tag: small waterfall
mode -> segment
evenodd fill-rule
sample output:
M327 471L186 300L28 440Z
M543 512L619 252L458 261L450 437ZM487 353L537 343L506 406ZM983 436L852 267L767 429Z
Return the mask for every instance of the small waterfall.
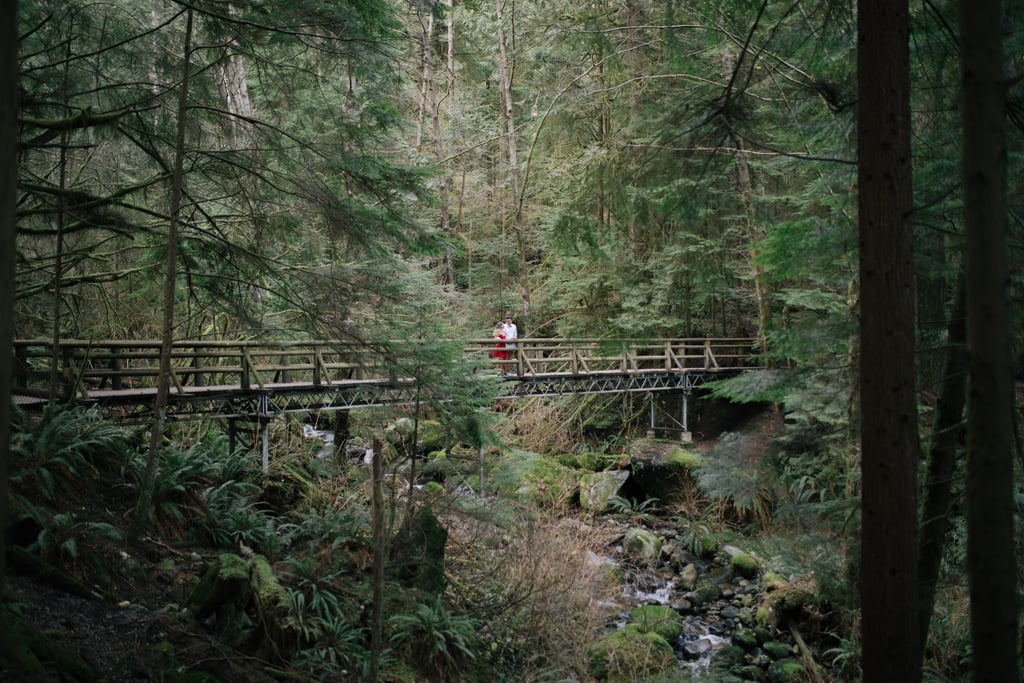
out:
M627 570L628 577L623 588L623 598L628 607L616 622L616 626L620 628L626 624L629 610L637 606L654 604L671 607L683 616L683 632L673 646L683 670L690 673L691 681L705 680L710 667L711 658L716 651L730 644L731 640L724 622L715 618L715 606L708 605L699 614L695 612L686 597L687 592L677 585L677 576L663 571Z

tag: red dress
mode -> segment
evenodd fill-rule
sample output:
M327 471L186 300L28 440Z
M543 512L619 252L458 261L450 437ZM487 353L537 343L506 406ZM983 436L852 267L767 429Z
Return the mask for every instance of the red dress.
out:
M504 360L508 360L508 353L505 349L505 343L499 343L494 346L496 350L492 352L492 357L497 359ZM499 333L493 338L503 340L507 337L503 333Z

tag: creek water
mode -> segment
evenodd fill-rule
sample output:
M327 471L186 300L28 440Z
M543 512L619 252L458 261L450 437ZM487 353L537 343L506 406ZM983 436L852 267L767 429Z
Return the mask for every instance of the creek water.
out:
M689 673L692 681L706 680L713 654L731 642L722 621L709 619L716 607L712 604L707 611L696 613L685 598L687 591L678 585L676 575L663 572L641 571L628 571L622 598L628 607L620 615L617 625L621 627L625 625L629 611L636 607L646 605L658 605L670 607L680 613L683 619L683 632L672 645L682 670Z

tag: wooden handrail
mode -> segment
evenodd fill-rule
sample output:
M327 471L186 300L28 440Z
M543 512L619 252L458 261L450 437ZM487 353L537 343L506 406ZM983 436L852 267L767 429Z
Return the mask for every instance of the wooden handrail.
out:
M301 384L325 387L355 378L389 380L387 354L413 354L425 341L387 341L366 345L336 340L285 341L223 340L183 340L172 343L171 355L173 391L186 392L188 387L234 387L243 391ZM612 374L679 373L702 370L727 370L754 367L755 338L659 338L655 339L601 338L543 338L519 337L510 351L509 361L523 378ZM155 386L159 373L160 341L151 340L62 340L59 345L57 376L62 378L61 394L64 399L86 399L98 392L138 389ZM52 341L39 339L14 340L14 393L38 395L49 383L54 355ZM435 340L445 344L460 344L464 360L485 366L499 362L491 357L496 341L482 338L460 342Z

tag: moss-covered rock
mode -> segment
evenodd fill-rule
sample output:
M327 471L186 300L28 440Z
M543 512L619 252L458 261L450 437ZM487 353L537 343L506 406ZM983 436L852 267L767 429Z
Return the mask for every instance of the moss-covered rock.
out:
M564 510L573 502L578 493L578 472L559 463L555 460L535 453L521 452L512 452L505 455L500 469L495 471L491 481L505 493L510 494L543 508L555 510Z
M443 424L436 420L424 420L418 420L417 429L417 450L420 452L428 452L442 450L446 447L448 440L447 430Z
M760 570L760 565L756 558L746 553L739 553L731 557L730 566L733 576L749 579L755 578Z
M596 640L587 650L590 671L594 678L604 683L628 683L665 672L677 667L678 663L671 645L661 636L653 632L644 632L635 624L628 625Z
M807 673L804 667L799 661L792 659L779 659L770 664L768 670L768 681L771 683L802 683L807 680Z
M626 532L623 542L623 547L627 556L636 562L650 564L655 562L659 559L663 541L654 533L646 529L634 527Z
M579 468L593 472L600 472L608 469L620 463L629 463L629 455L586 452L577 455L577 461Z
M752 652L758 648L758 641L756 632L752 629L740 628L735 631L732 636L732 643L740 647L746 652Z
M629 472L624 470L611 470L582 475L579 482L580 505L583 510L595 512L602 512L608 509L611 502L618 495L619 491L629 476Z
M716 670L728 670L734 667L741 665L744 661L746 653L743 648L735 645L730 645L715 651L712 657L712 662Z
M700 466L703 462L703 457L698 453L682 448L673 448L664 456L661 462L664 466L678 467L688 471L692 470Z
M800 578L792 581L774 582L770 584L772 588L765 594L757 614L758 622L762 625L769 625L776 626L791 621L801 622L816 611L817 593L817 583L811 578Z
M765 653L773 659L778 660L787 658L791 656L792 652L791 646L785 644L777 641L768 641L763 644L762 648Z
M721 597L721 590L717 585L705 583L698 586L691 596L692 603L697 607L701 607L717 600Z
M628 615L628 623L637 625L643 632L655 632L670 643L675 642L683 632L684 624L682 616L670 607L662 605L643 605L633 609Z

